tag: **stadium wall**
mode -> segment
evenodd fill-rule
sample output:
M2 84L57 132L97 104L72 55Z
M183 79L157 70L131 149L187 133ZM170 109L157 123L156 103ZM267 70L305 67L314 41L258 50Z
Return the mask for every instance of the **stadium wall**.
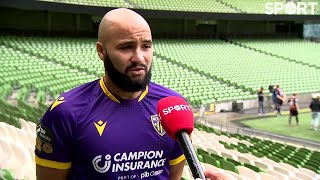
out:
M80 35L89 34L96 37L96 34L99 22L93 19L102 18L102 16L95 16L87 14L75 14L63 12L57 12L29 10L16 9L14 8L0 7L3 19L0 23L0 29L9 31L13 30L24 31L41 31L47 34L61 33L75 35ZM219 36L224 34L243 35L276 34L276 23L260 21L224 20L191 19L181 19L159 18L147 18L154 35L155 34L175 34L179 35L194 34L202 35L203 34Z
M201 34L218 35L216 36L233 34L258 35L263 34L274 35L277 31L279 23L290 24L302 24L306 21L319 21L319 15L308 15L304 16L292 15L274 15L274 16L263 14L220 13L198 12L170 11L158 10L134 9L139 13L145 17L151 25L153 32L158 34L165 33L172 33L181 35L188 34L193 34L197 33ZM87 33L92 35L96 32L98 22L95 22L94 17L102 17L103 14L114 7L109 7L87 6L39 1L11 0L2 0L0 3L1 16L5 20L0 22L0 29L10 29L14 28L20 30L33 30L46 31L49 35L53 32L64 32L75 35L83 34ZM214 24L198 23L199 21L206 22L214 21ZM288 29L285 29L282 33Z
M81 14L74 14L59 12L38 11L30 10L23 10L12 8L0 7L1 15L2 19L0 22L0 29L10 31L10 30L27 31L40 31L49 33L53 32L74 33L92 33L94 30L93 21L92 23L91 15Z

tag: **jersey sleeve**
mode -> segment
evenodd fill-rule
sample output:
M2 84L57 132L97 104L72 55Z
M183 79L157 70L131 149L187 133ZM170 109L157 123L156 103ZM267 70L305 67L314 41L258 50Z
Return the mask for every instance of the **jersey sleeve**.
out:
M170 166L175 165L183 161L184 159L185 161L185 157L180 147L178 142L176 140L174 143L174 147L170 156L170 159L169 164L172 165Z
M35 153L35 158L36 164L46 167L58 169L69 169L71 166L71 152L72 138L73 120L72 116L68 112L67 103L63 104L62 101L57 102L58 98L51 106L47 111L36 128L37 135Z

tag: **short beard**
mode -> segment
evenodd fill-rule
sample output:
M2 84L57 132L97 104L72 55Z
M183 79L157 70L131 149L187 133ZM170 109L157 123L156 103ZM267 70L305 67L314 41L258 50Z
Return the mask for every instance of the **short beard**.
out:
M129 92L137 92L145 89L146 87L150 82L152 74L151 73L151 65L149 71L147 70L147 66L143 64L132 63L132 64L127 67L126 66L125 72L128 72L130 68L141 66L143 66L145 71L145 77L141 80L133 80L128 76L127 75L120 72L115 68L109 57L107 53L106 54L104 61L105 72L113 83L119 88L124 91Z

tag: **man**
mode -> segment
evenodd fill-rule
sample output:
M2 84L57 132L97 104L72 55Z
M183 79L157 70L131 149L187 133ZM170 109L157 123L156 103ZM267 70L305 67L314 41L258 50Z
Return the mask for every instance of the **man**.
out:
M264 96L265 96L263 92L263 91L264 90L262 86L259 90L258 88L258 101L259 105L258 110L258 115L264 114L265 113L264 110Z
M270 93L272 93L272 101L274 105L274 112L277 112L278 102L277 94L276 90L276 86L272 85L270 85L269 88Z
M298 112L299 109L298 102L297 94L294 93L289 99L288 101L289 107L289 125L291 125L291 120L293 116L296 117L296 125L299 125Z
M310 103L309 108L311 109L312 113L311 129L315 130L316 132L318 129L318 127L320 119L320 96L316 96L318 97L314 98L312 102Z
M276 106L276 116L281 116L281 108L283 104L283 103L285 100L285 95L282 89L281 90L279 85L276 85L275 90L275 94L277 99L275 100L277 101Z
M103 17L99 26L96 48L99 57L104 62L105 74L103 78L87 83L61 95L50 107L37 126L36 163L37 180L94 179L113 179L117 180L130 179L161 179L180 180L185 160L178 143L169 138L161 126L157 114L157 102L161 99L168 96L182 96L177 93L164 87L150 82L153 51L152 37L149 25L140 15L128 9L121 8L110 11Z

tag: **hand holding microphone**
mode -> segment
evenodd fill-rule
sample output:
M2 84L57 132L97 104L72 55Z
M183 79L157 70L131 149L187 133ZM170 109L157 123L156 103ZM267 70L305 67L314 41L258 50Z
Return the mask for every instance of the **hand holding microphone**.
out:
M199 178L204 180L206 179L203 170L195 152L191 142L189 136L192 132L194 127L194 119L192 110L190 106L183 98L175 96L171 96L164 98L159 101L157 109L161 120L161 124L164 129L169 136L174 139L178 141L181 148L185 156L190 169L194 178Z

